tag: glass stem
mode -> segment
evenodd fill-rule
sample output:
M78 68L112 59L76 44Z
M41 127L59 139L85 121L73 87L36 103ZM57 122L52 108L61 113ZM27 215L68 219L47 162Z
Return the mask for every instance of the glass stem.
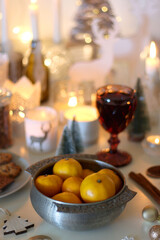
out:
M119 141L118 136L117 134L111 134L111 136L109 140L108 141L110 145L110 153L116 153L117 151L118 144L120 143L120 139Z

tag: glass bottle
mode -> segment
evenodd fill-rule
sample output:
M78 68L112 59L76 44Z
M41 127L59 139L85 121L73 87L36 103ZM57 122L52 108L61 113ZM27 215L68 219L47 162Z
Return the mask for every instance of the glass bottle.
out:
M47 66L45 66L44 61L43 54L42 56L41 50L40 41L36 40L33 40L31 44L31 52L28 61L28 63L25 69L25 75L29 78L32 83L37 83L35 82L40 81L41 85L41 102L47 101L49 96L49 74Z
M11 122L10 118L9 111L11 96L11 92L4 88L0 88L0 149L5 149L11 146L12 144L12 135Z

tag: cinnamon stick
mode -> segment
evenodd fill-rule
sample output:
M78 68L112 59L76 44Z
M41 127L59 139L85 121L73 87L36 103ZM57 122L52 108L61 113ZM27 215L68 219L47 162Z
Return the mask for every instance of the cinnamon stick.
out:
M138 173L130 172L129 175L130 179L131 178L142 187L151 195L158 204L160 204L160 190L157 188L148 180L140 173L136 174Z
M139 174L139 175L143 180L146 184L147 185L153 189L157 194L160 198L160 190L156 187L145 177L140 173Z

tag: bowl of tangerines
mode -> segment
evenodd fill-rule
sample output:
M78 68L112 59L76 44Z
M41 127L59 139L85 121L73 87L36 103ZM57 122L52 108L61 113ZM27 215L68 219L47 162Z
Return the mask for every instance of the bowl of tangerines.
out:
M126 184L125 178L121 171L111 165L95 159L97 158L93 155L83 154L72 154L68 155L58 156L40 161L29 167L27 170L32 176L33 182L30 195L32 204L37 213L46 221L59 227L72 230L83 230L94 229L110 222L120 215L127 203L129 201L134 197L136 193L129 189Z

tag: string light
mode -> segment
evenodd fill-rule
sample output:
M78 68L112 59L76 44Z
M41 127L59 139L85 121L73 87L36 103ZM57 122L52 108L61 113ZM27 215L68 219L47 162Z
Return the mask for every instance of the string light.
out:
M19 106L19 110L22 111L24 111L24 107L23 106Z
M24 118L25 117L25 113L20 111L18 112L20 113L18 113L21 118Z
M104 6L101 8L102 12L107 12L108 10L109 9L105 6Z
M123 19L119 16L116 17L117 22L121 22L122 20Z
M77 7L78 6L82 5L82 1L81 0L77 0L76 3Z
M14 34L18 34L20 31L20 27L16 26L18 27L14 27L12 31L13 31Z
M91 38L90 34L84 34L84 37L85 43L89 43L88 44L92 42L92 38Z
M51 59L47 58L44 60L44 62L45 66L49 67L50 66L52 62Z
M104 37L106 39L110 38L109 37L109 34L105 34Z
M14 115L13 114L13 111L11 109L9 112L10 116Z
M94 10L93 8L93 13L97 15L99 14L99 9L95 8Z

